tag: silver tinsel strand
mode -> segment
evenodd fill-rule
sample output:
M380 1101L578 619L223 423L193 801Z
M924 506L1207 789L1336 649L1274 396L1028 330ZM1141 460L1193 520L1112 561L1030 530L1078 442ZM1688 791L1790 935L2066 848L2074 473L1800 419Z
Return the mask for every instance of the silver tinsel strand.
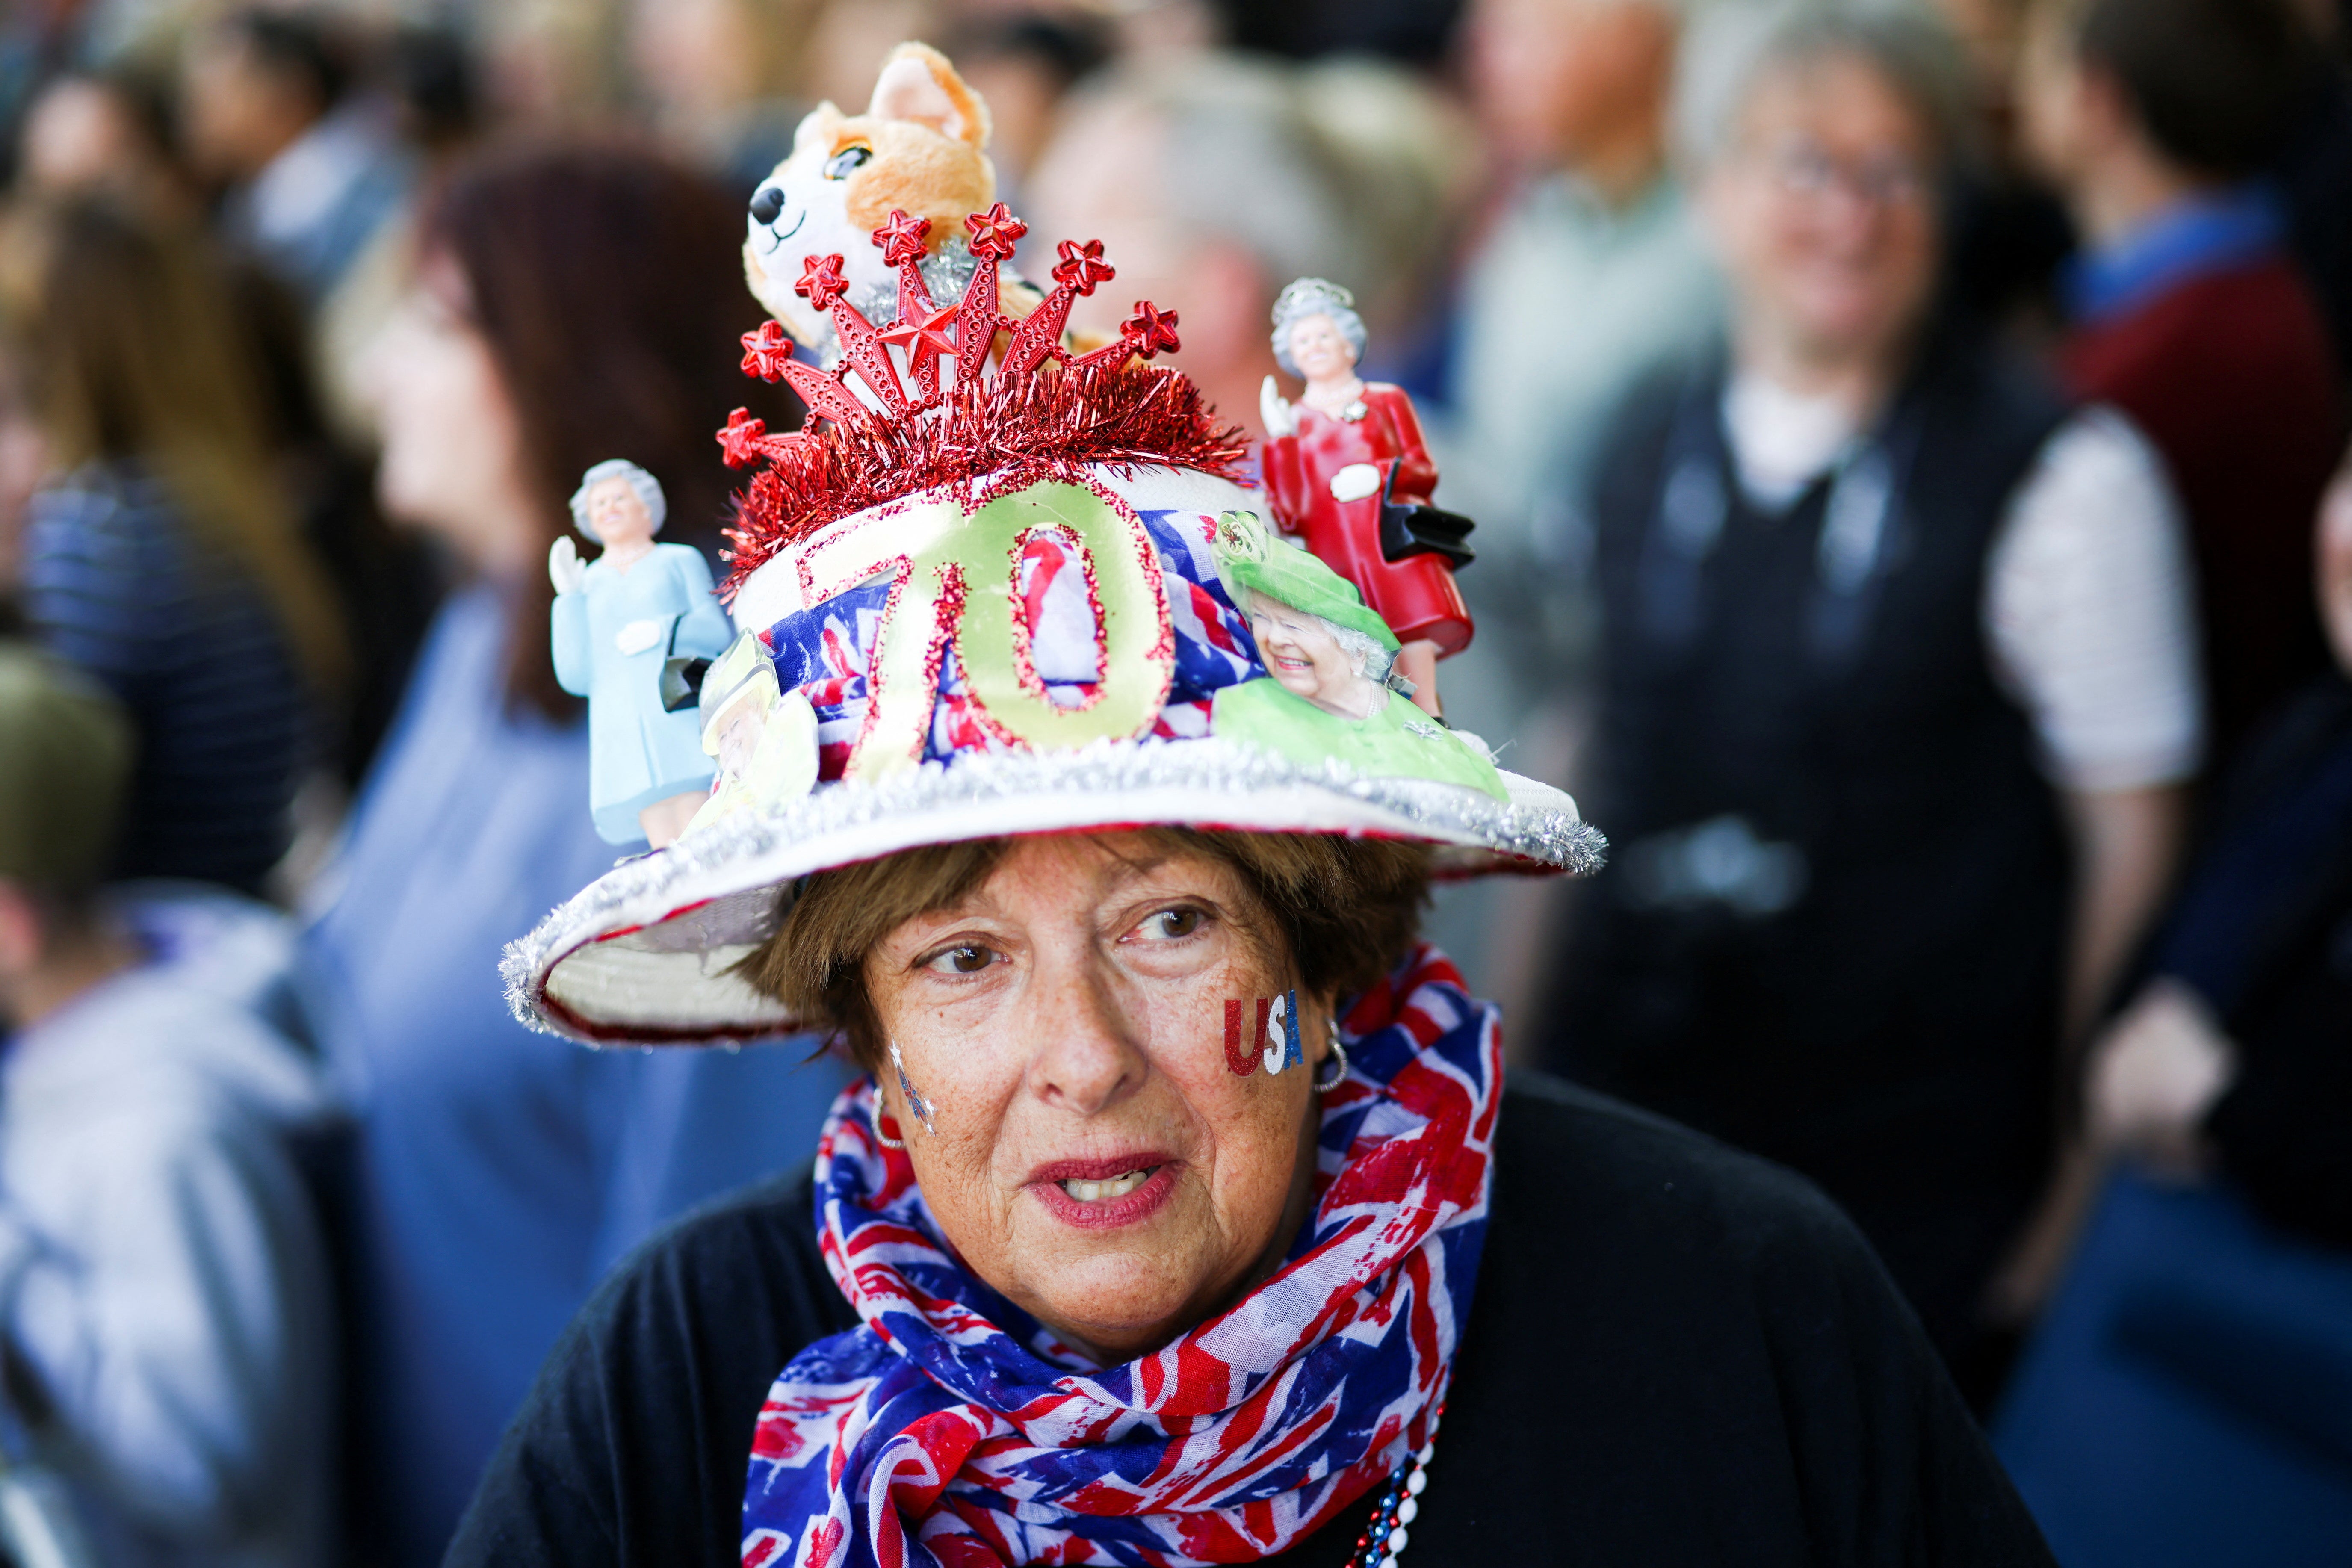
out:
M1440 876L1543 867L1582 875L1599 868L1607 848L1603 835L1568 810L1509 804L1476 790L1433 782L1359 774L1334 761L1311 769L1252 746L1212 739L1188 742L1099 742L1072 752L965 755L950 763L928 763L872 785L828 784L772 816L730 817L656 853L617 865L508 947L501 967L510 1006L519 1021L541 1032L560 1033L541 1012L535 991L556 959L612 931L654 925L685 907L775 887L859 857L828 858L828 841L850 830L894 818L917 818L946 809L1056 797L1081 799L1153 788L1176 788L1200 803L1199 822L1218 824L1217 803L1307 785L1365 804L1427 831L1437 849Z

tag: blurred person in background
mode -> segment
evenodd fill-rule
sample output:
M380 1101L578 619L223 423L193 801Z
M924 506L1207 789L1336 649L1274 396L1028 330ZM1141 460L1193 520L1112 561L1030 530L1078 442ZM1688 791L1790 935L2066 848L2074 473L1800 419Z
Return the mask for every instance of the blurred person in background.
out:
M823 0L805 42L803 73L805 95L812 102L829 100L845 107L866 103L875 83L876 66L901 41L935 39L960 7L951 0Z
M324 1253L300 1152L328 1118L315 1065L284 1034L291 937L281 916L241 898L158 887L99 891L131 779L134 726L101 689L23 644L0 642L0 1334L7 1355L9 1401L33 1431L36 1454L65 1477L100 1563L121 1568L326 1568L331 1519L333 1324Z
M362 363L365 353L404 296L409 281L418 199L477 142L485 130L484 74L475 56L478 36L523 8L508 5L478 17L450 17L400 26L380 36L361 56L368 67L365 84L346 89L371 95L371 110L396 140L411 177L325 294L301 322L324 425L349 451L372 453L378 442Z
M335 734L326 738L320 760L340 769L334 797L356 783L391 718L432 605L436 586L422 548L393 535L373 503L369 465L333 427L319 389L311 334L299 300L256 258L215 255L226 307L256 385L259 431L301 536L331 581L355 662ZM52 197L109 196L169 245L212 256L216 247L198 226L199 203L175 148L171 107L144 79L126 73L67 72L52 79L34 100L23 133L22 183L29 193Z
M1424 70L1442 67L1465 7L1463 0L1383 0L1368 5L1358 0L1294 0L1281 6L1255 4L1250 0L1214 0L1202 8L1213 15L1229 47L1308 59L1336 56L1374 56Z
M480 51L485 100L493 122L547 130L605 124L622 112L625 93L626 0L506 0L499 5L476 7L469 19Z
M2201 736L2193 613L2176 508L2149 446L2111 410L2079 412L1934 313L1946 191L1969 124L1965 89L1950 44L1917 14L1791 7L1718 17L1697 40L1710 95L1686 104L1703 206L1732 287L1728 355L1639 398L1612 445L1594 500L1603 620L1601 700L1585 805L1613 830L1612 862L1576 909L1548 1046L1562 1069L1811 1175L1857 1219L1968 1384L1982 1289L2047 1175L2063 1026L2088 1019L2166 886Z
M798 94L806 40L823 0L633 0L629 10L628 49L636 86L645 99L652 125L679 153L701 163L746 201L770 172L791 150L793 131L804 108Z
M1720 328L1722 285L1669 157L1669 114L1685 18L1711 0L1476 0L1465 7L1462 53L1469 100L1502 181L1502 205L1464 264L1443 401L1426 407L1430 437L1444 482L1444 505L1475 519L1478 562L1458 579L1479 634L1449 685L1468 696L1449 719L1503 748L1510 765L1539 777L1571 778L1589 712L1593 608L1586 497L1597 447L1626 395L1662 364L1696 358ZM1480 984L1530 1020L1538 1015L1547 957L1535 939L1558 915L1558 889L1496 882L1440 890L1431 929L1448 951L1478 954Z
M1266 328L1279 289L1297 276L1324 276L1357 292L1371 316L1387 294L1386 241L1357 219L1355 184L1375 174L1352 163L1353 148L1319 122L1300 67L1206 51L1109 72L1076 92L1033 177L1032 231L1101 239L1118 275L1073 310L1073 327L1112 334L1138 300L1181 300L1179 364L1225 419L1241 423L1256 410L1260 383L1275 368ZM1423 183L1423 171L1409 163L1390 169L1390 178L1423 193L1418 225L1435 226L1443 216L1438 193ZM1393 113L1411 114L1417 89L1399 74L1384 73Z
M1110 59L1111 39L1103 18L1074 5L1055 9L1022 7L1001 15L985 8L952 28L943 47L968 84L989 106L992 124L989 153L997 175L998 195L1017 213L1022 212L1033 166L1052 140L1067 94Z
M2290 215L2293 243L2329 324L2339 374L2352 378L2352 0L2293 0L2321 55L2307 103L2289 138L2279 173Z
M182 86L187 147L199 173L226 187L221 218L225 236L259 257L313 305L325 298L404 197L412 175L381 104L347 91L347 70L320 15L310 10L239 11L192 35L185 56Z
M1949 258L1944 282L1948 308L2014 339L2035 353L2044 353L2058 331L2057 279L2076 239L2063 204L2021 146L2016 100L2017 65L2032 0L1930 0L1965 54L1980 141L1979 156L1951 193Z
M221 278L193 234L152 228L105 198L84 198L16 214L0 246L0 309L46 447L45 481L28 505L19 570L24 609L45 647L106 682L131 712L141 739L131 801L114 869L119 876L189 878L254 892L289 845L289 803L319 749L329 700L341 692L351 663L331 587L299 533L270 450L258 376L233 321Z
M1722 289L1701 232L1670 165L1668 121L1685 14L1697 0L1475 0L1465 33L1469 97L1514 189L1465 269L1442 468L1454 482L1447 504L1475 518L1486 570L1465 574L1463 586L1484 632L1470 688L1487 686L1521 711L1558 694L1590 599L1577 563L1590 542L1581 503L1600 442L1624 395L1664 362L1696 357L1720 327ZM1463 716L1481 734L1507 735L1517 712Z
M48 195L111 192L154 225L194 222L199 205L185 171L173 154L172 110L162 93L131 75L70 71L50 78L30 101L18 138L17 177L23 190Z
M740 375L738 334L760 314L741 289L741 203L659 156L619 146L555 145L481 153L458 168L423 218L415 288L370 361L383 441L378 485L387 511L434 537L464 574L433 626L401 714L355 808L333 892L307 941L313 1011L361 1122L354 1225L362 1288L353 1493L356 1532L386 1563L436 1563L484 1462L556 1336L610 1264L676 1211L746 1180L804 1163L838 1076L790 1046L669 1056L592 1052L526 1030L509 1015L498 965L505 942L613 863L590 818L588 736L580 704L558 689L550 652L549 546L571 526L565 500L593 462L625 457L653 472L669 498L667 540L713 549L729 481L712 435L739 404L790 427L782 395Z
M24 636L25 625L20 599L25 534L31 501L46 475L48 445L25 387L21 357L8 346L5 333L0 333L0 636Z
M2089 1053L2088 1120L2100 1153L2116 1165L2076 1259L2021 1362L1995 1430L2004 1457L2059 1556L2073 1568L2314 1568L2342 1563L2352 1521L2352 455L2347 455L2322 510L2318 545L2320 600L2335 663L2255 737L2215 798L2211 829L2153 944L2145 979Z
M1311 61L1297 72L1298 89L1308 119L1333 153L1352 243L1360 250L1359 307L1378 335L1367 350L1367 374L1393 381L1412 377L1442 352L1446 332L1445 302L1455 243L1477 200L1484 171L1475 126L1455 103L1402 68L1361 55Z
M2216 761L2223 760L2257 719L2326 665L2310 589L2308 525L2343 433L2339 383L2323 317L2288 247L2286 214L2276 188L2256 178L2276 158L2316 62L2304 28L2285 0L2041 0L2035 6L2019 89L2029 146L2063 189L2086 247L2067 281L2073 328L2063 345L2062 370L2075 395L2120 406L2159 448L2186 509L2196 563Z
M383 44L379 74L391 101L398 136L429 167L464 150L482 128L479 80L472 35L457 19L413 23L395 27Z

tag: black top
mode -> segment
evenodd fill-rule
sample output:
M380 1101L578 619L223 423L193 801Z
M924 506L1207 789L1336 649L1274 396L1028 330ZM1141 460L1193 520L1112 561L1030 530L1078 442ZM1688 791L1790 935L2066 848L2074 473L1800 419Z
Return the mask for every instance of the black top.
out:
M2247 749L2215 805L2213 826L2153 945L2152 969L2189 984L2203 996L2239 1050L2238 1074L2207 1121L2223 1167L2270 1219L2339 1247L2352 1247L2352 682L2333 674L2302 693Z
M1551 1563L1670 1568L1675 1564L2050 1565L2039 1535L1911 1317L1850 1224L1809 1186L1776 1168L1541 1075L1520 1074L1504 1098L1489 1237L1445 1418L1404 1562L1411 1568ZM731 1565L738 1562L741 1502L755 1416L774 1375L803 1343L855 1321L817 1256L807 1177L763 1185L688 1218L643 1249L601 1289L558 1344L488 1472L446 1560L452 1565ZM1281 1560L1298 1568L1338 1568L1360 1533L1370 1498Z
M1778 512L1748 500L1726 447L1721 363L1666 381L1630 406L1595 494L1596 571L1604 610L1600 708L1583 805L1612 837L1611 863L1580 893L1548 1066L1790 1167L1818 1183L1857 1220L1940 1343L1964 1345L1985 1278L2042 1184L2053 1108L2069 866L2056 795L2039 768L2030 718L1995 677L1982 623L1987 561L2016 489L2064 410L2037 382L1990 355L1947 340L1929 354L1867 439Z

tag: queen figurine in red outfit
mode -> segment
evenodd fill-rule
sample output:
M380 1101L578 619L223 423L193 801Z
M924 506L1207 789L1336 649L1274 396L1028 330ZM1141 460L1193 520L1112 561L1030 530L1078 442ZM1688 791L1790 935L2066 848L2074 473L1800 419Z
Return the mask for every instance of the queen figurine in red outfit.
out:
M1453 576L1472 556L1464 540L1471 524L1430 504L1437 476L1407 394L1392 384L1364 382L1355 372L1367 335L1349 291L1322 279L1296 279L1283 290L1273 310L1273 349L1279 366L1306 384L1297 405L1282 398L1272 375L1263 384L1260 411L1266 432L1262 473L1276 521L1357 588L1400 639L1396 670L1414 686L1414 700L1433 716L1439 714L1434 663L1469 646L1475 629Z

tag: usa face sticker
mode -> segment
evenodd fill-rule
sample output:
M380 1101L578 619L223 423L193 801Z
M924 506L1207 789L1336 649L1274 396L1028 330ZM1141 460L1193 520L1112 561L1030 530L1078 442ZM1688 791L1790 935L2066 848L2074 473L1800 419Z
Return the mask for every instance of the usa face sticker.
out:
M1256 998L1254 1004L1236 997L1226 999L1224 1020L1224 1050L1227 1066L1236 1076L1247 1076L1261 1066L1271 1076L1304 1060L1297 992L1294 987L1279 998ZM1255 1016L1255 1036L1245 1041L1244 1022L1252 1012Z

